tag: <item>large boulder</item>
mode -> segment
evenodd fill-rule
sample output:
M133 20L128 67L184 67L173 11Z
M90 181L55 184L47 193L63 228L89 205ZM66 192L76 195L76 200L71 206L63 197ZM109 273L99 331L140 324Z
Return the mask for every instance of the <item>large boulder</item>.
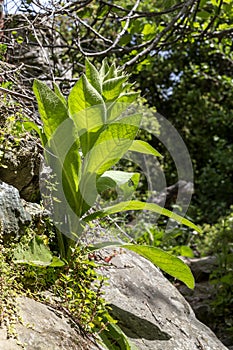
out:
M125 333L140 350L222 350L227 349L216 337L209 328L197 320L191 308L179 292L162 274L156 267L146 260L131 252L115 254L109 254L114 255L111 264L102 270L103 274L109 277L109 285L105 287L105 297L111 305L113 317L119 320L119 325ZM23 322L15 326L19 341L25 345L25 350L80 350L95 350L103 348L92 339L82 334L73 320L65 311L55 307L48 306L24 297L18 298L20 315ZM2 329L0 333L0 349L15 350L21 350L16 340L7 339L6 330Z
M63 312L57 310L31 299L24 297L20 297L18 300L19 312L22 319L22 323L16 325L16 332L18 339L7 339L7 332L5 328L0 329L0 350L22 350L22 346L18 344L24 345L24 349L29 350L101 350L100 346L96 344L93 338L83 335L75 323L71 323L71 319L65 317Z
M184 298L179 292L162 274L153 264L141 257L131 252L127 252L122 254L117 255L112 258L112 265L103 273L109 277L109 286L106 287L106 293L105 297L112 307L113 316L119 320L119 324L125 333L135 344L141 350L220 350L227 349L216 337L214 333L206 326L196 319L194 312Z

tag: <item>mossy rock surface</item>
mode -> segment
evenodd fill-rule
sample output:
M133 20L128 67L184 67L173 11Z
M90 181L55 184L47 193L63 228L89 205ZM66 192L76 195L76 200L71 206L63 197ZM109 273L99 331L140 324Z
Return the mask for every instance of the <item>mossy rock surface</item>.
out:
M22 346L16 343L18 342L25 345L24 350L98 350L102 348L96 345L93 339L87 337L81 333L78 327L73 324L69 318L61 311L52 308L27 297L18 297L17 301L19 308L19 313L22 318L22 324L17 324L15 328L18 339L18 341L14 339L7 339L7 333L5 329L0 329L0 350L22 350Z

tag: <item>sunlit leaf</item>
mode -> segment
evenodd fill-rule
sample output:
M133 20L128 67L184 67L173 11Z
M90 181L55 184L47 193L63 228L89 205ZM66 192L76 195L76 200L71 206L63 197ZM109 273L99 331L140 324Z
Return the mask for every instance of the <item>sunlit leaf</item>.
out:
M144 154L148 154L160 157L162 157L163 156L148 143L144 141L138 140L134 140L129 149L129 151L132 151Z
M75 121L76 126L80 131L83 127L84 129L88 123L86 119L85 110L90 107L103 104L103 100L100 94L91 84L88 80L84 74L74 86L71 91L68 98L69 113L71 118ZM78 113L81 111L85 113L82 114ZM82 119L79 118L82 116Z
M132 200L133 201L128 201L119 203L109 207L104 208L100 211L97 211L85 217L84 220L87 222L97 218L101 218L107 216L105 215L109 215L124 211L133 210L146 210L160 214L168 217L195 230L198 232L201 232L201 229L190 221L184 218L177 214L159 206L157 204L138 201Z
M49 266L51 263L53 258L52 254L49 249L44 243L42 239L38 236L35 236L31 241L26 249L25 247L22 247L20 243L17 248L14 250L14 254L13 259L15 263L30 264L28 265L39 266Z
M123 193L125 199L132 195L132 194L136 189L138 185L140 174L138 173L134 173L119 171L107 171L98 179L97 184L97 188L100 193L105 190L107 189L114 188L119 188Z
M45 84L40 81L35 79L34 81L33 88L34 93L37 99L39 112L43 123L43 127L47 140L49 140L58 127L64 120L68 118L68 114L67 109L64 104L58 96Z
M157 266L165 272L183 282L190 288L193 289L195 285L194 278L190 269L183 261L175 256L168 253L158 248L150 246L136 245L123 245L123 247L129 250L133 251L147 259Z

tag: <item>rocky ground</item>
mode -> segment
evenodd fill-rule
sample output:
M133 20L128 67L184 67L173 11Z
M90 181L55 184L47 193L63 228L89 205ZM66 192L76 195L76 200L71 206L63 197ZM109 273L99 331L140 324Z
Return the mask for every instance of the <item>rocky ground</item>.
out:
M216 264L216 259L212 257L186 260L193 272L197 283L193 291L178 283L175 288L154 266L144 259L130 253L124 253L115 255L108 268L102 271L109 277L110 284L106 291L106 298L111 303L113 315L119 320L119 324L132 341L142 350L146 349L157 350L161 349L172 350L215 350L226 349L223 342L229 349L233 350L233 335L226 332L225 327L221 320L214 319L210 303L215 297L215 288L207 281ZM100 348L98 344L94 344L92 339L86 339L82 334L78 333L72 328L67 329L67 319L64 320L64 315L32 300L21 299L20 303L25 324L36 325L32 327L18 326L21 341L29 344L26 350L95 349ZM22 162L17 162L17 170L12 164L14 176L7 173L11 168L8 163L8 168L2 168L0 174L0 212L1 228L5 235L18 235L23 226L31 221L34 216L41 215L39 206L35 203L26 203L21 197L30 200L32 192L38 193L38 178L30 162L28 166L24 167L25 160L22 156ZM19 349L17 343L6 339L6 334L4 328L0 332L0 348L10 350ZM222 342L220 342L208 327L212 328ZM26 193L22 184L27 179ZM10 184L5 183L10 177ZM37 319L41 314L40 323ZM20 173L23 169L28 171ZM187 299L187 303L181 294Z

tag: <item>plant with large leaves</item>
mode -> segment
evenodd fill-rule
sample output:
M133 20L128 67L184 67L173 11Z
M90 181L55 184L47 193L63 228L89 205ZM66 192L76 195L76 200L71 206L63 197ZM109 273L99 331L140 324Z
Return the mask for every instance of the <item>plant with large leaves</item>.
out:
M147 210L167 216L198 231L200 230L190 221L155 204L132 200L127 200L137 186L139 179L139 173L127 173L110 169L129 151L150 154L161 156L158 152L145 142L134 139L140 127L141 115L132 106L132 102L137 98L137 93L129 91L131 84L127 83L127 76L113 65L109 66L105 59L99 71L86 59L86 71L74 86L66 100L56 84L53 91L42 82L35 80L33 88L38 102L39 111L44 127L39 131L42 143L45 148L45 157L56 178L58 185L52 195L55 199L52 204L53 215L59 230L60 253L62 259L69 259L70 250L88 222L116 213L129 210ZM194 279L188 267L179 259L155 247L139 246L127 243L121 246L140 254L171 275L187 284L190 288L194 288ZM116 188L120 188L125 195L123 201L93 212L98 194L107 188Z
M43 127L28 123L32 127L38 132L45 150L45 158L50 174L46 179L41 178L41 188L44 199L50 203L49 209L56 224L59 249L61 260L53 255L40 237L35 236L26 250L19 246L15 251L14 258L15 262L40 266L62 266L72 258L72 250L87 223L106 216L128 210L146 210L169 217L198 231L200 230L192 222L153 203L148 203L130 199L139 182L140 174L113 170L113 166L124 156L127 151L161 156L157 151L146 142L135 139L140 126L142 115L132 105L138 94L134 92L128 92L132 85L127 82L127 76L113 65L109 66L105 59L99 72L87 59L86 64L86 72L73 87L67 101L55 83L53 91L42 82L35 80L33 89L36 96ZM182 281L190 288L194 288L194 279L188 266L176 257L158 248L127 243L111 242L89 247L90 251L110 246L119 246L137 253L150 261L172 276ZM136 349L106 311L102 321L109 326L103 330L96 319L94 322L95 327L107 348L114 350L120 348L124 350ZM123 196L123 200L97 210L95 204L99 194L108 189L118 189Z

